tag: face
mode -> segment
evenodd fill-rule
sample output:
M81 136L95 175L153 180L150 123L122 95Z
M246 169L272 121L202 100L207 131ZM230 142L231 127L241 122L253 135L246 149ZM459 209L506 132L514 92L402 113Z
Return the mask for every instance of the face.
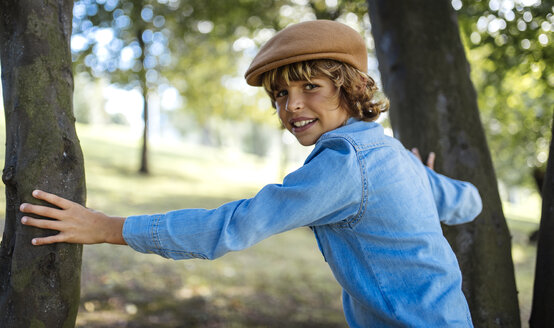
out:
M312 81L291 81L289 85L281 85L274 94L276 108L280 119L285 128L293 134L302 145L307 146L315 144L321 135L342 126L349 117L345 109L339 106L339 89L333 84L331 80L325 77L312 78Z

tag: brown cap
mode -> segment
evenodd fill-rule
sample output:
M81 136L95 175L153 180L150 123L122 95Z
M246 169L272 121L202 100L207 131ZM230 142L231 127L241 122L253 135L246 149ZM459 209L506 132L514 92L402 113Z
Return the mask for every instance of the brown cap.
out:
M263 45L245 73L245 77L248 84L254 86L261 86L262 82L261 75L275 68L296 62L317 59L331 59L347 63L363 72L367 72L367 50L363 39L358 32L344 24L328 20L317 20L304 22L292 25L275 34L267 43Z

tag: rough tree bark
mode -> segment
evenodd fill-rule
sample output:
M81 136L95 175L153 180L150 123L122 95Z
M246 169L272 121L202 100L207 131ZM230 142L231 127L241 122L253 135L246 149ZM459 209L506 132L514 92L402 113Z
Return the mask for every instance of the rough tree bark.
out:
M384 89L391 102L390 118L394 133L407 147L419 146L423 156L434 150L437 154L436 170L449 176L473 182L479 190L484 204L484 210L474 223L453 227L445 227L445 234L457 255L463 274L463 289L470 307L475 327L520 327L520 319L511 250L511 239L502 210L496 179L485 137L480 120L475 91L469 76L469 68L459 34L456 16L449 0L435 1L422 0L404 1L368 0L369 12Z
M65 244L46 246L31 246L31 238L56 233L20 225L22 214L17 210L22 202L38 202L31 197L32 190L38 188L55 193L84 205L85 187L83 157L75 130L72 108L73 79L71 57L69 45L72 25L73 0L1 0L0 5L0 58L2 66L2 80L6 125L6 149L5 166L2 177L6 187L6 213L5 228L0 248L0 320L2 327L74 327L79 301L79 295L82 246Z
M551 327L554 320L554 143L552 139L550 144L549 157L545 178L542 190L542 211L538 241L536 266L533 297L531 316L529 322L531 328ZM554 134L554 123L553 125L553 136Z

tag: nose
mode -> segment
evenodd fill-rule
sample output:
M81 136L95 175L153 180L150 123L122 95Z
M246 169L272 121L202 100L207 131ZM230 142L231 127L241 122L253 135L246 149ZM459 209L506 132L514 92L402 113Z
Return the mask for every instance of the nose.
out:
M285 107L285 111L292 112L290 113L295 112L302 109L304 105L303 99L301 95L300 94L296 94L293 92L289 92L286 102Z

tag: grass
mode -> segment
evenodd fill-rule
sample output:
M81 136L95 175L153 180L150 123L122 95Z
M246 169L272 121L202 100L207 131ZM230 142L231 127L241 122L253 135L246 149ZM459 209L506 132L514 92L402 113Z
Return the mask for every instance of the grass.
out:
M310 229L304 228L271 237L245 251L229 254L214 261L195 260L175 261L138 253L125 246L103 245L85 246L83 257L81 301L77 323L78 327L346 327L341 308L340 289L318 250ZM79 134L85 157L88 193L88 206L115 215L126 215L165 212L174 209L190 207L212 208L228 201L252 196L265 184L279 181L274 166L267 166L259 158L231 151L184 144L154 145L151 155L152 175L146 176L138 175L138 143L124 128L79 126ZM537 227L536 219L516 216L509 223L513 238L513 255L516 271L523 322L527 321L531 299L535 248L527 242L527 235ZM4 204L0 203L0 215L4 210Z

